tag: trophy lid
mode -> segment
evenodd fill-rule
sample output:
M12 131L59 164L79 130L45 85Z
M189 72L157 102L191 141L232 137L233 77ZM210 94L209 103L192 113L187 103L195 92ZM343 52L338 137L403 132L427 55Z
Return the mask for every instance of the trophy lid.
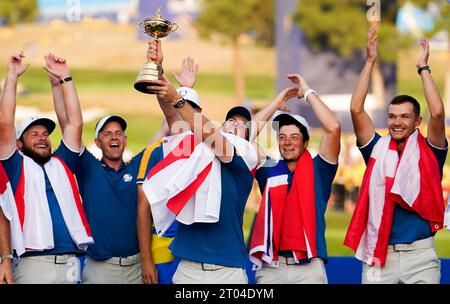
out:
M167 36L170 33L174 31L178 28L178 25L168 20L165 20L160 13L161 7L159 7L156 12L156 16L151 17L147 18L142 22L138 23L138 28L142 31L157 39Z
M160 12L161 8L162 7L158 7L156 14L157 15L152 18L159 20L164 20Z

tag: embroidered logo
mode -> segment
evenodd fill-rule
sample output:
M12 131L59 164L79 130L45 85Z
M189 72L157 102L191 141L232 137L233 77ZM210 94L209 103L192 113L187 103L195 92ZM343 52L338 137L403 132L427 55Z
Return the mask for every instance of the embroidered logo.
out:
M131 182L133 178L132 175L131 175L127 173L127 175L126 173L123 177L123 180L126 182Z

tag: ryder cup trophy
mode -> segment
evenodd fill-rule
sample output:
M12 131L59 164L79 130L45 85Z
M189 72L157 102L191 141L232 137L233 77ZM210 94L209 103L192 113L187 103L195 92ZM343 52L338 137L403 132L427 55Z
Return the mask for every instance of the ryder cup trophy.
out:
M157 40L166 36L178 28L177 24L164 19L163 18L160 13L160 8L158 8L156 15L152 17L148 18L141 22L137 24L139 30L146 33L150 36ZM148 81L161 79L162 73L162 68L156 62L152 61L148 61L143 64L134 84L134 88L139 91L143 93L150 94L154 94L154 92L147 89L147 86L154 85Z

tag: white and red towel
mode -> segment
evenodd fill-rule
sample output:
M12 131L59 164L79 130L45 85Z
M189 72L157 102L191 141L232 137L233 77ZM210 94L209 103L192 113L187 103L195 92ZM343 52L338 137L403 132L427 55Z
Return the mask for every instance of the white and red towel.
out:
M143 188L151 207L153 219L157 234L161 236L168 229L175 219L184 224L189 225L195 222L214 223L218 221L220 216L221 188L221 166L213 151L204 143L199 140L192 132L188 132L168 137L163 144L164 158L151 169L143 183ZM257 164L256 149L247 141L232 134L222 134L231 142L247 164L249 171L254 171Z
M53 230L51 217L46 192L44 170L28 156L23 156L22 172L14 198L8 181L7 195L2 208L5 215L10 222L12 247L19 256L28 251L42 251L54 248ZM73 174L64 162L58 156L54 156L43 166L53 189L63 216L64 220L72 239L80 249L84 249L89 244L93 243L90 229L83 208L77 185Z
M354 250L356 258L370 265L385 265L388 245L393 219L395 204L399 204L404 208L415 212L421 217L429 222L433 232L442 229L444 217L444 202L442 192L441 180L437 159L421 133L417 130L407 138L404 149L399 157L396 143L389 135L380 139L374 147L364 175L359 197L345 240L343 244Z
M270 169L268 178L254 226L250 246L250 259L256 271L264 266L278 267L278 254L279 250L292 251L295 262L305 259L310 259L317 256L316 239L316 220L314 174L313 161L309 152L305 151L300 158L297 164L290 191L288 193L288 169L286 163L281 159L275 167Z
M16 229L11 229L14 227L11 221L14 215L15 221L18 221L18 214L13 212L13 208L15 207L15 203L14 194L8 177L1 163L0 164L0 206L6 218L10 221L10 225L11 245L13 249L18 248L17 244L23 244L23 237L21 233L17 233ZM23 253L23 249L21 253Z

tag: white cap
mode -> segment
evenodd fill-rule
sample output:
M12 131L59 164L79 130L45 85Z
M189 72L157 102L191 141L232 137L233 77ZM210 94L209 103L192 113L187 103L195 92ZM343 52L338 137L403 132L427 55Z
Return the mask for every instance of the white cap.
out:
M309 137L311 133L309 125L304 117L297 115L291 114L287 112L277 110L273 116L273 120L272 127L275 129L277 129L278 125L279 124L275 125L274 122L278 122L281 120L283 120L283 116L285 117L286 115L291 117L298 121L299 123L305 127L308 135Z
M187 87L181 87L177 89L177 92L187 101L189 101L193 103L199 107L201 109L200 101L199 97L197 93L194 89Z
M33 116L24 119L19 123L16 126L16 137L17 141L21 137L25 130L32 126L37 125L42 125L47 128L49 135L53 132L56 126L55 121L54 123L51 119L38 117L37 116Z
M95 138L98 138L98 136L105 124L111 121L115 121L119 123L124 131L126 130L127 126L127 124L125 120L121 117L117 115L109 115L99 120L95 128Z

